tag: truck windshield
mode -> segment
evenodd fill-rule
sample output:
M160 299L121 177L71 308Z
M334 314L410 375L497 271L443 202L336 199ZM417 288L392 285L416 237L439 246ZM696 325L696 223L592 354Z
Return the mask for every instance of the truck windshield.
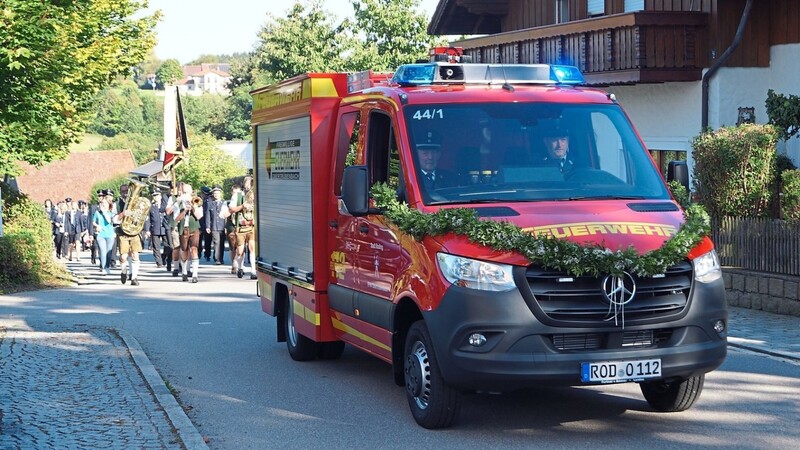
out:
M617 105L529 103L407 105L405 114L418 182L422 188L426 204L605 199L613 198L634 199L670 199L667 189L646 150L641 144L626 117Z

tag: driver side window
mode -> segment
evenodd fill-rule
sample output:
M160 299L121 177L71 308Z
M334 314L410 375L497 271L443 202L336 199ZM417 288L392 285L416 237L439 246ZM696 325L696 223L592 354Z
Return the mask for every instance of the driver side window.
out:
M371 185L382 182L397 190L401 183L401 174L398 145L394 135L394 129L390 116L382 111L372 111L369 116L367 127L367 159L371 176L370 181Z

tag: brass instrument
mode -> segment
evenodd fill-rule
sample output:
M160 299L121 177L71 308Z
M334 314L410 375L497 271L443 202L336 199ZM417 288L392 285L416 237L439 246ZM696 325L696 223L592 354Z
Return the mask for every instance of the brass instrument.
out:
M254 191L255 190L251 189L246 192L243 202L243 208L242 212L244 217L246 221L252 221L254 216Z
M193 207L198 207L202 206L203 202L202 198L198 196L194 196L191 200L191 203Z
M146 185L146 184L129 178L128 196L126 197L124 213L120 226L121 230L127 235L132 236L138 235L141 231L148 216L150 207L150 202L145 198L141 197L141 191Z

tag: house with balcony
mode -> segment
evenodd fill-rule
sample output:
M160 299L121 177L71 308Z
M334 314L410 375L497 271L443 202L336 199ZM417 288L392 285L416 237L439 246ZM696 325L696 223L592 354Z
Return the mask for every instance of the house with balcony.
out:
M205 63L196 65L186 65L182 67L184 74L184 78L176 83L182 94L189 95L200 95L207 93L222 95L229 95L230 93L227 86L231 79L230 70L230 64L224 63L215 64Z
M800 95L800 0L751 0L749 9L746 0L440 0L427 30L432 35L469 35L450 44L460 47L478 63L559 63L576 65L582 72L588 84L613 93L628 113L654 157L662 166L675 157L691 159L691 140L706 127L717 128L743 121L768 122L765 104L769 88L783 94ZM793 138L778 147L800 166L800 139Z

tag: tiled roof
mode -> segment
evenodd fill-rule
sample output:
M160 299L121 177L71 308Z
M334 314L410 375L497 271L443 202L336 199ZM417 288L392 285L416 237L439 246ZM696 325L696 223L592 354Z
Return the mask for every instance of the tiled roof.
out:
M122 175L126 175L136 167L132 153L128 150L115 150L113 151L96 151L71 153L67 159L52 162L38 169L24 163L20 163L26 175L19 176L16 180L20 191L26 194L34 201L41 202L48 198L56 202L68 197L87 200L90 196L92 187L95 183Z

